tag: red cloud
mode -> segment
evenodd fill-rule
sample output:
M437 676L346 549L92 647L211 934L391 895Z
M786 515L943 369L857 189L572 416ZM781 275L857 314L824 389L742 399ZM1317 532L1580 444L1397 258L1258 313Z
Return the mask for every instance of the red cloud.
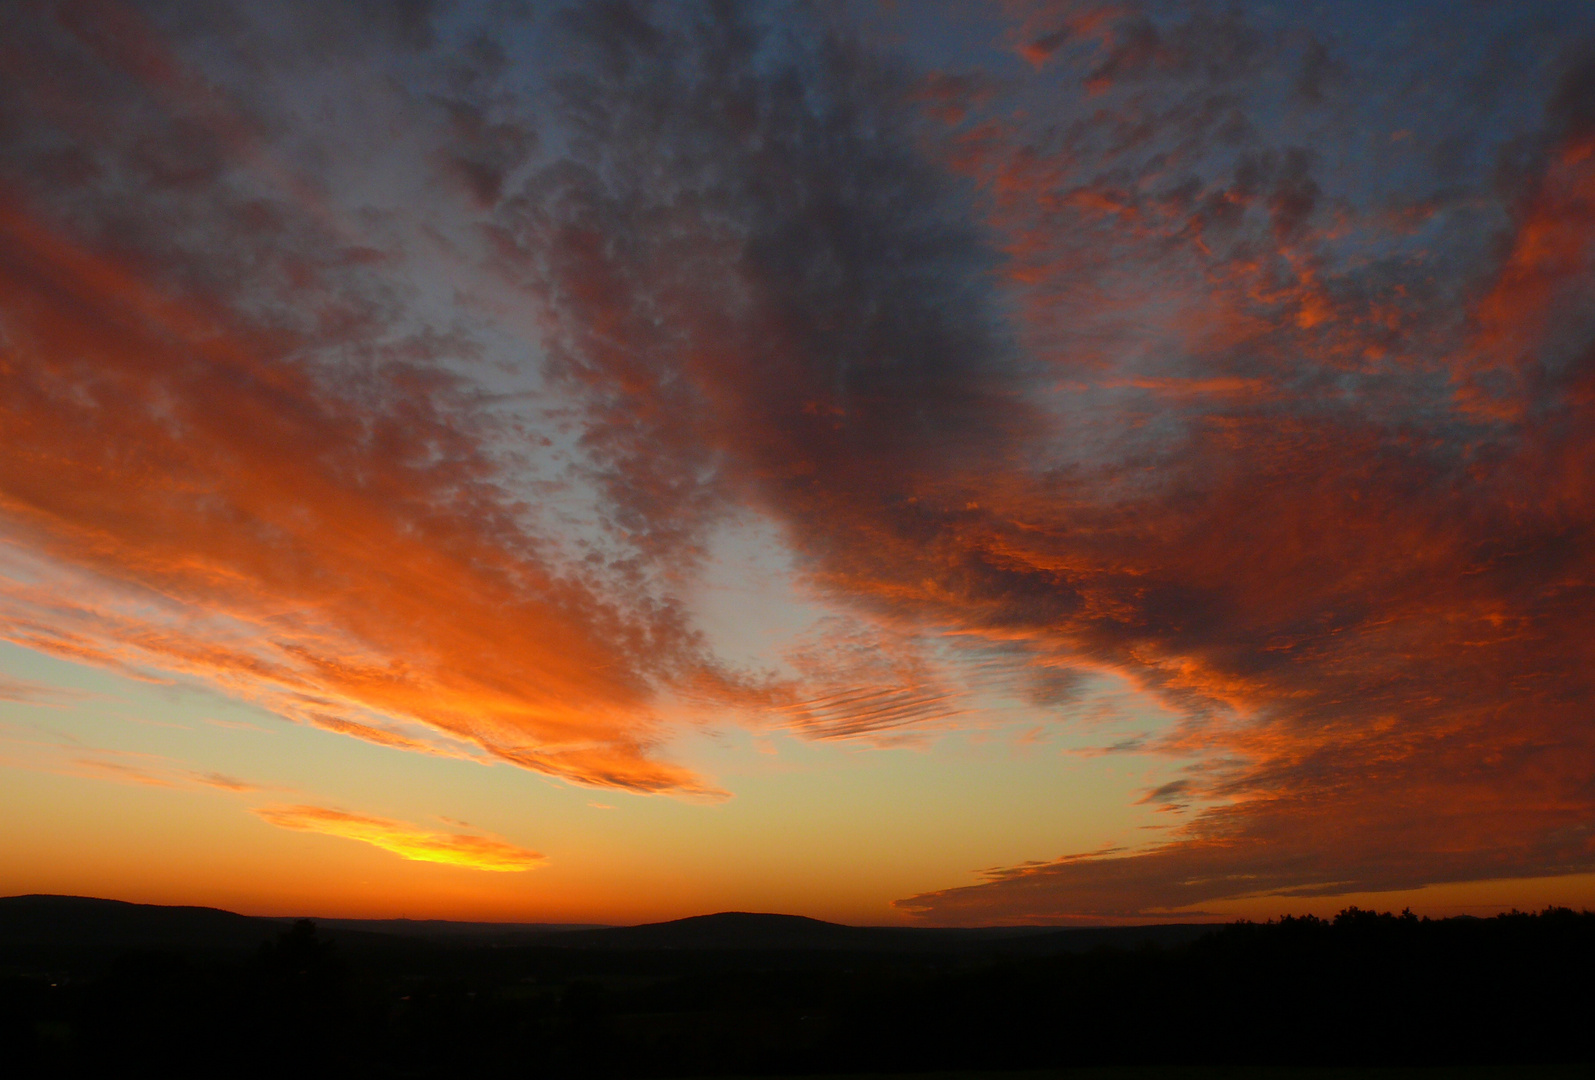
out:
M916 93L857 55L832 91L848 104L816 120L756 81L694 90L670 81L677 70L723 70L716 38L678 40L669 60L645 50L582 86L576 115L597 118L584 167L556 176L558 215L523 219L522 245L546 252L547 291L571 376L591 394L593 425L615 476L614 497L644 520L681 478L708 475L701 498L746 500L780 517L814 582L876 615L1018 650L1040 662L1115 670L1186 715L1156 748L1199 761L1176 790L1191 820L1160 848L1022 868L979 886L916 897L908 907L947 920L1123 916L1265 891L1404 887L1476 877L1573 872L1594 866L1595 742L1585 721L1595 663L1595 504L1589 485L1592 367L1587 327L1555 319L1590 302L1583 152L1576 141L1557 144L1517 215L1504 262L1459 260L1442 284L1428 261L1341 260L1336 245L1389 216L1336 203L1307 151L1251 145L1224 102L1265 57L1245 25L1202 20L1121 40L1102 70L1169 89L1116 98L1076 125L997 121L982 126L978 156L955 134L949 174L920 153L941 130L918 120ZM858 719L824 721L826 732L898 723L897 698L866 694L829 699ZM663 117L685 149L662 184L649 150ZM759 138L733 137L713 119L736 93ZM1483 411L1458 389L1476 381L1514 408Z

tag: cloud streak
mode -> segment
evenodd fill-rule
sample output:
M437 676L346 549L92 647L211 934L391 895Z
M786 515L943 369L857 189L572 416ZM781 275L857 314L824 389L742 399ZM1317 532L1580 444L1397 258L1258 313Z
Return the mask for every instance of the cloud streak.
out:
M410 824L311 805L284 805L255 808L254 813L268 823L285 829L313 832L366 843L411 861L438 863L492 872L517 872L531 869L543 863L543 856L490 836L474 833L439 833L422 830Z
M34 725L0 725L0 747L6 748L5 765L64 775L174 789L193 789L196 785L238 794L248 794L285 789L255 783L213 770L196 769L181 761L162 754L121 750L87 744L73 736Z
M61 705L80 699L86 695L73 691L29 681L0 676L0 702L34 705Z

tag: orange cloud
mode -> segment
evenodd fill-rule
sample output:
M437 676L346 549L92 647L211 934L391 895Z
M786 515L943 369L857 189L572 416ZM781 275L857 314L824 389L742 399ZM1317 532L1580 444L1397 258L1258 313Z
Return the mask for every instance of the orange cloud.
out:
M516 872L534 868L545 860L542 855L489 836L469 833L444 834L425 831L404 823L309 805L255 807L254 813L269 823L287 829L320 833L367 843L412 861L432 862L497 872Z
M160 754L117 750L88 745L73 737L42 729L33 737L20 736L6 731L11 725L0 725L0 746L17 752L4 758L6 765L77 777L170 788L191 788L198 785L238 794L273 790L272 786L258 784L215 771L194 769L183 762Z
M26 680L20 680L0 675L0 702L36 705L59 705L79 699L86 696L80 692L45 685Z
M160 787L173 787L178 786L173 780L125 760L117 760L102 752L93 756L86 755L71 758L66 770L69 774L84 775ZM147 755L131 755L135 757L144 757Z
M249 793L263 790L260 786L228 775L213 771L206 772L190 772L189 777L195 782L222 790L237 793Z
M8 100L31 118L17 153L44 168L68 144L83 167L64 188L25 166L0 174L0 330L5 342L0 368L0 528L9 542L0 571L0 639L141 677L193 677L287 717L392 747L511 762L585 784L719 797L711 784L653 756L663 734L652 704L663 688L709 662L667 599L559 553L569 542L548 534L503 472L497 423L469 404L477 389L449 370L458 350L375 300L372 261L263 156L258 125L221 114L218 97L182 70L148 25L111 4L19 21L11 47L32 57L7 75ZM102 183L120 184L150 209L177 195L193 228L124 236L117 212L79 216L56 197L69 190L93 207ZM104 123L104 109L126 111L125 122Z

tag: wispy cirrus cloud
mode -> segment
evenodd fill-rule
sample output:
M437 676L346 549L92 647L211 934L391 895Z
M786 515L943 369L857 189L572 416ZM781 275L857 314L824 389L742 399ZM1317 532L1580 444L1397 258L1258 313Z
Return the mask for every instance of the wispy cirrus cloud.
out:
M160 766L164 764L156 755L132 754L94 750L68 759L60 770L70 775L85 775L90 777L157 787L180 787L179 779L166 774Z
M117 749L90 744L76 737L35 725L0 724L0 752L6 765L76 777L169 788L208 787L236 794L247 794L286 790L279 786L255 783L218 771L194 768L191 763L162 754Z
M255 784L230 775L214 771L190 771L189 776L194 782L221 790L241 794L259 792L267 789Z
M252 806L249 811L277 827L325 834L366 842L410 860L443 863L504 872L530 869L544 862L544 856L472 829L469 823L442 817L456 831L445 833L428 831L406 823L309 804ZM280 785L258 783L214 770L198 769L185 762L164 755L88 745L75 738L47 731L25 732L0 737L0 761L10 767L19 767L93 780L171 789L210 789L245 798L293 791Z
M33 705L61 705L80 700L88 695L81 692L0 675L0 702Z
M274 805L254 809L254 813L268 823L290 830L314 832L367 843L408 860L439 863L495 872L514 872L532 869L543 862L542 855L484 834L464 832L440 833L423 830L406 823L311 805Z

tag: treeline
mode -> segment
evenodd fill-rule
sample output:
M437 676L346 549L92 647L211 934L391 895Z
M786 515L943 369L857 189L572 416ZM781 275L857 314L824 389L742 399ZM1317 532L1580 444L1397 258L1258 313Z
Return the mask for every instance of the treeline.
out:
M605 951L425 945L383 950L340 949L305 921L245 958L163 951L125 954L95 971L16 971L0 979L0 1053L26 1075L94 1071L122 1077L204 1071L215 1075L472 1076L672 1076L1020 1068L1104 1064L1413 1064L1595 1062L1595 914L1559 909L1485 919L1433 920L1347 909L1331 921L1311 917L1224 926L1188 945L1035 957L710 950Z

